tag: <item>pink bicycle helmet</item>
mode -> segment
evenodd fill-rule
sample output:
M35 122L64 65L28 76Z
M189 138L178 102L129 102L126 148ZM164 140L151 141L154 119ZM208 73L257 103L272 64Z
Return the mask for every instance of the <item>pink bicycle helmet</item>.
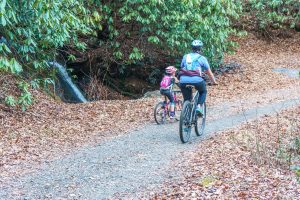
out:
M167 74L171 74L175 72L176 72L176 68L173 66L168 66L165 70L165 71Z

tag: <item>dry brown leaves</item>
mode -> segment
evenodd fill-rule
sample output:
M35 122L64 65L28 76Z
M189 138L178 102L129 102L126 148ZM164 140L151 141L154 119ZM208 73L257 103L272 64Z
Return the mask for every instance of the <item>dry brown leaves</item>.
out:
M0 110L0 121L1 125L0 132L0 152L1 158L0 163L1 173L22 173L27 171L12 170L12 168L18 168L21 161L25 161L25 163L33 163L42 161L51 158L58 153L68 152L75 147L93 143L105 139L126 133L126 131L133 129L145 122L153 120L152 119L154 101L148 100L109 101L101 101L84 104L67 104L60 102L56 102L41 94L36 94L40 100L28 111L23 113L19 111L13 110L8 111Z
M240 63L242 67L236 70L218 77L219 85L208 88L208 96L207 98L208 106L215 107L220 110L226 110L226 113L221 113L223 117L234 113L238 113L248 109L261 107L271 103L275 103L282 102L288 99L294 99L299 98L300 90L300 80L296 78L289 78L284 74L278 73L273 71L274 68L281 68L300 69L300 60L298 59L300 56L300 34L298 33L292 38L271 43L257 39L254 35L250 35L237 41L240 45L240 46L235 55L227 55L225 59L226 62L231 62ZM216 113L208 117L211 119L216 119L220 117Z
M168 180L160 191L147 197L153 199L298 199L300 192L300 185L297 181L295 173L289 169L290 165L299 165L299 158L294 157L290 160L279 153L291 150L292 139L296 137L300 137L300 106L282 113L278 116L266 116L260 121L255 121L237 128L221 133L206 141L201 143L198 147L199 151L191 153L183 153L181 157L186 158L174 165L174 169L179 170L184 174L180 181Z
M16 82L16 77L13 76L13 75L2 72L0 72L0 89L1 87L0 94L0 103L3 103L6 96L8 95L17 96L19 92L18 91L17 85L15 84Z
M251 35L238 41L240 46L235 55L227 55L225 61L230 62L236 62L242 65L241 69L233 73L225 74L219 78L220 85L216 87L211 87L209 91L208 102L219 103L225 100L252 99L254 94L257 98L271 90L290 87L292 85L300 87L299 79L295 79L287 78L287 76L271 71L275 68L300 68L300 59L299 61L300 53L300 32L292 38L272 43L256 39L255 36Z

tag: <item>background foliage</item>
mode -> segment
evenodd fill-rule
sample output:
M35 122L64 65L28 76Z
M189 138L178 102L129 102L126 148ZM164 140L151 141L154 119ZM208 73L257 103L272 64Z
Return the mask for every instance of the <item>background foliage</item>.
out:
M244 2L244 15L250 19L250 24L247 25L253 26L257 30L264 36L268 38L273 37L274 30L286 30L295 29L300 30L300 0L250 0Z
M240 15L250 15L255 17L255 24L264 31L270 28L285 28L294 27L299 19L299 1L295 0L282 1L276 0L269 1L261 0L242 1L238 0L184 0L180 1L170 0L124 0L120 1L82 0L2 0L0 4L0 36L3 36L0 43L0 71L12 73L33 84L20 84L21 94L18 101L11 96L6 98L7 104L12 105L20 104L25 106L31 103L29 88L45 81L45 85L52 82L47 79L51 73L48 62L56 59L59 51L67 59L75 61L81 58L74 55L78 52L82 53L86 52L107 69L116 68L119 74L125 74L128 68L133 65L140 65L150 68L149 81L154 80L158 65L164 67L168 64L174 64L178 65L183 54L190 51L190 43L195 38L203 40L205 45L204 53L208 58L213 67L218 67L221 62L225 52L230 51L235 44L227 38L237 32L232 27L232 20L238 20ZM244 5L244 13L241 12ZM95 65L96 71L99 66Z
M114 49L110 52L108 57L112 57L121 64L130 64L142 59L161 60L165 61L170 57L181 58L182 54L190 50L190 44L193 39L197 38L204 41L206 48L205 54L216 64L221 60L224 51L232 44L226 40L233 30L230 25L231 18L237 18L241 7L236 2L231 0L217 1L213 0L205 1L198 0L194 1L181 1L167 0L163 1L149 0L136 0L134 1L128 0L121 3L110 2L101 4L97 10L104 16L103 25L103 31L108 33L105 38L100 32L102 44L107 49Z
M76 0L56 0L52 1L38 0L22 0L18 1L12 0L2 0L0 4L0 36L3 36L0 46L0 70L13 73L26 79L34 79L40 77L47 77L51 71L48 67L48 61L55 59L58 48L66 44L75 45L79 48L83 48L84 44L79 42L78 37L81 34L85 34L90 33L93 23L89 23L93 17L90 14L89 10L84 7L83 2ZM22 105L23 109L32 102L30 93L28 90L29 85L22 82L18 85L22 92L17 102ZM15 99L11 96L5 99L8 105L15 105Z

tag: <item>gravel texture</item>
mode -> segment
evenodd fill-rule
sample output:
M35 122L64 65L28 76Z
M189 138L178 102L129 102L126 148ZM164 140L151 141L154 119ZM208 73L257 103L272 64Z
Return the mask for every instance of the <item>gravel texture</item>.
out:
M41 168L37 171L18 178L14 178L4 186L0 184L0 199L104 199L122 197L122 194L133 194L146 188L154 187L158 185L166 178L170 176L177 176L176 170L171 170L168 168L171 164L173 159L185 159L180 157L182 152L187 151L199 151L196 148L197 144L219 131L236 126L248 120L252 120L261 116L273 114L283 109L291 107L300 103L300 98L299 98L252 109L241 113L219 119L208 121L206 129L206 134L200 138L193 136L188 144L181 144L178 133L178 123L174 123L163 125L150 124L127 135L120 136L91 147L85 147L63 158L48 162L42 164ZM208 115L212 114L219 111L212 109L208 109Z

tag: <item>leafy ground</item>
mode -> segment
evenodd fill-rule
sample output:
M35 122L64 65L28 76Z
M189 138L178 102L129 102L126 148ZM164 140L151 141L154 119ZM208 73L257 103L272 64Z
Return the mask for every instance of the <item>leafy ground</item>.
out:
M297 146L295 143L295 137L299 139L300 127L300 106L296 108L290 109L273 116L266 116L261 119L256 120L236 128L217 134L208 140L198 145L199 152L186 152L182 154L183 159L173 164L172 170L178 170L182 172L182 177L168 180L155 193L154 191L142 194L138 198L165 199L271 199L299 199L300 187L297 178L299 179L299 172L292 170L300 167L299 151L300 149L299 140Z
M0 113L0 121L2 125L0 129L0 177L17 176L31 171L41 162L62 156L78 147L92 144L113 137L124 134L128 131L146 123L153 122L152 112L157 98L149 98L141 100L111 101L101 101L84 104L67 104L55 101L41 93L35 92L38 99L33 107L24 113L1 106ZM300 68L300 51L299 47L300 35L298 34L291 38L270 44L266 42L258 40L251 35L244 39L238 41L241 47L235 55L226 56L226 62L233 62L242 64L240 68L218 77L220 85L216 87L209 87L208 106L215 106L223 109L228 101L238 105L226 111L225 115L240 112L244 109L253 108L273 102L279 102L285 99L293 99L299 97L300 91L300 81L272 71L273 68ZM214 118L225 117L221 111L222 116L210 116L210 120ZM207 145L212 142L210 141L202 145Z
M235 100L239 99L243 101L253 101L250 103L256 103L252 100L256 100L259 105L274 99L272 97L268 98L262 98L266 93L275 89L286 88L290 87L292 85L299 86L299 81L296 79L288 79L287 76L273 72L273 68L282 68L299 69L300 64L300 60L298 59L300 46L298 45L300 41L300 35L298 34L291 38L286 40L278 41L274 43L270 43L261 40L257 40L254 36L250 35L245 39L239 41L240 47L235 55L230 55L226 57L226 61L239 63L243 66L235 73L230 73L220 77L219 78L221 85L210 90L209 102L219 103L225 100ZM283 95L290 95L288 94L280 94Z

